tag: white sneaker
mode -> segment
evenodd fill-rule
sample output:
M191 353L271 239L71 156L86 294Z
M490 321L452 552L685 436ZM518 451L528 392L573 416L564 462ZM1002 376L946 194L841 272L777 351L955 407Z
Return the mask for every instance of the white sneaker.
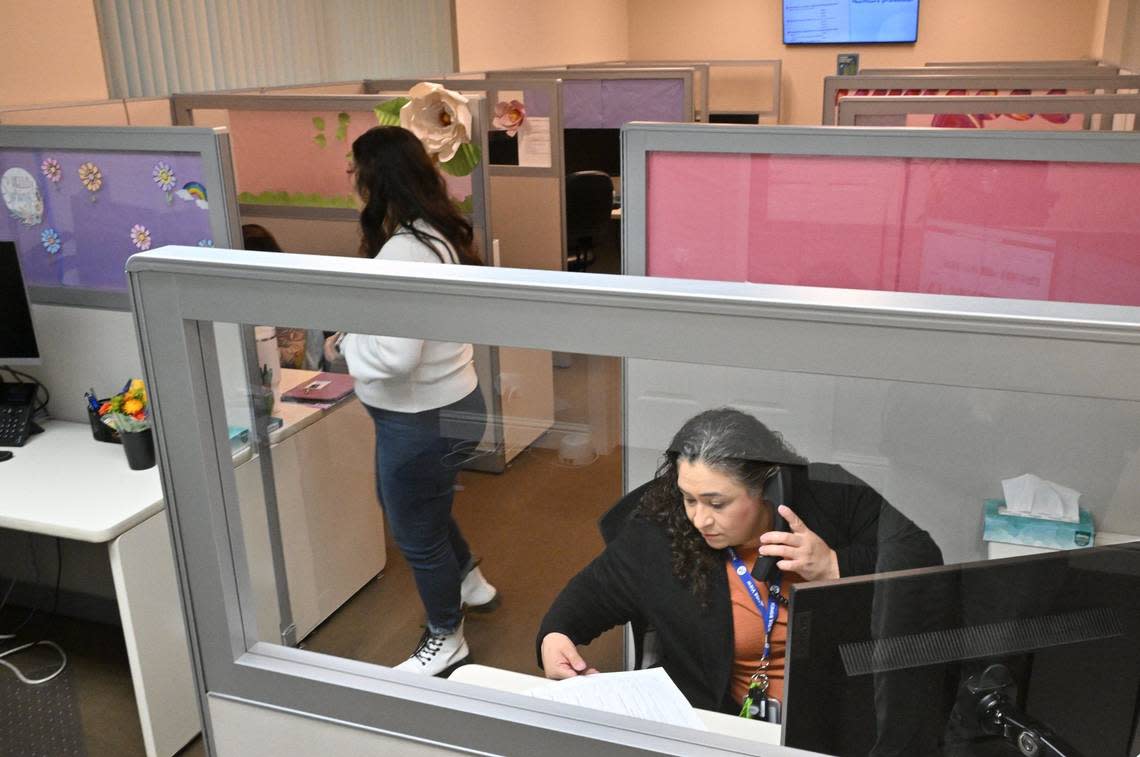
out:
M500 597L495 587L488 582L482 574L479 567L474 567L464 578L461 584L461 607L476 612L488 612L496 608L500 602Z
M429 628L425 629L415 652L406 660L395 667L395 669L430 676L446 676L456 668L471 661L469 650L463 634L462 621L460 626L451 634L435 634Z

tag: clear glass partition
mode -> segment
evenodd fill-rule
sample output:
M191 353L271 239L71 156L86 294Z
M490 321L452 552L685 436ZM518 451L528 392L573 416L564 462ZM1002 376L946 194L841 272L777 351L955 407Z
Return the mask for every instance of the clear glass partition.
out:
M782 495L805 524L832 540L844 577L918 568L918 585L891 576L818 584L788 570L791 597L786 670L772 669L773 691L788 692L784 744L830 752L869 754L876 740L917 737L948 755L992 754L996 746L977 723L955 720L953 691L992 662L1010 671L1013 701L1090 754L1119 754L1135 737L1136 670L1136 606L1137 552L1079 550L1046 563L1058 590L1036 601L1011 595L996 608L992 584L1018 563L975 563L989 555L981 527L990 502L1004 498L1003 480L1031 473L1078 491L1097 533L1139 534L1140 399L1133 376L1140 365L1140 312L1135 308L879 293L858 297L835 290L487 269L434 270L426 266L213 252L204 266L170 249L131 260L136 307L157 414L163 466L207 688L212 694L358 724L438 745L491 752L546 747L551 754L637 749L698 754L751 753L780 739L779 728L724 715L720 687L734 691L713 642L694 675L683 660L688 647L726 631L727 593L703 609L671 573L667 542L625 553L647 521L609 529L610 557L564 602L583 601L583 586L599 591L612 629L581 649L589 664L606 673L632 665L641 647L625 648L620 620L662 623L664 666L697 710L692 727L648 722L523 694L541 685L535 636L560 591L607 546L607 525L624 495L653 480L673 435L695 415L725 406L748 413L782 435L791 477ZM292 371L262 385L258 371L225 369L249 359L220 334L267 321L307 330L346 331L380 346L397 339L479 346L554 357L555 422L496 474L457 469L484 452L483 416L466 405L442 409L431 464L455 469L453 518L503 603L492 612L467 611L464 634L477 664L446 682L391 670L415 649L425 620L413 569L404 555L401 515L383 511L375 485L376 416L343 379ZM1038 651L1078 640L1093 667L1064 670L1106 713L1102 730L1058 717L1052 667L1061 658ZM880 641L937 631L947 651L892 662L876 652L836 683L833 661ZM1109 652L1131 677L1097 695L1095 677ZM623 595L622 580L660 567L664 598L647 589ZM963 640L1008 620L1015 627L991 646L962 650ZM823 741L812 698L826 698L836 714ZM531 389L504 372L497 390L525 396ZM729 579L719 561L710 581L728 591ZM1036 624L1047 631L1032 643L1017 641ZM936 566L968 563L950 580ZM1064 589L1099 585L1076 599Z

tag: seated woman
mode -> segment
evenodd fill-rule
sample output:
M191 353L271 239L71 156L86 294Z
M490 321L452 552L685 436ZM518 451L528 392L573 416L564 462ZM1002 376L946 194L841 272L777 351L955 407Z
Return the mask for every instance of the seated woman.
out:
M576 649L610 628L627 622L655 629L663 667L693 706L771 720L769 700L781 698L788 610L782 589L799 581L827 579L891 569L941 564L941 552L928 535L886 502L875 490L838 466L808 463L759 420L735 409L723 408L703 412L686 422L673 439L655 478L641 489L641 501L604 550L563 589L543 620L538 637L539 662L548 677L557 679L595 672ZM779 480L783 501L768 501L762 496Z

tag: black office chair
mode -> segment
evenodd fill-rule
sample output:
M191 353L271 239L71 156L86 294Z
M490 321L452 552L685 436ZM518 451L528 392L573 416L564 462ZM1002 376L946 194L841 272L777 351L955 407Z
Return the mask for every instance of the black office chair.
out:
M567 269L573 271L583 271L596 260L595 249L610 219L613 205L613 182L605 172L591 170L571 173L566 178Z

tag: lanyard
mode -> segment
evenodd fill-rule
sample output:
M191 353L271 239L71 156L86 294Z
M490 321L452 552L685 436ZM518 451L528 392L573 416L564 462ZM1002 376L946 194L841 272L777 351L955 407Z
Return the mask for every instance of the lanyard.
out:
M735 573L744 585L764 621L764 645L761 659L765 662L769 659L771 651L771 633L778 615L780 591L780 575L778 571L775 580L768 582L768 600L766 604L761 597L757 586L748 568L743 562L733 548L729 547L727 551L734 568Z

